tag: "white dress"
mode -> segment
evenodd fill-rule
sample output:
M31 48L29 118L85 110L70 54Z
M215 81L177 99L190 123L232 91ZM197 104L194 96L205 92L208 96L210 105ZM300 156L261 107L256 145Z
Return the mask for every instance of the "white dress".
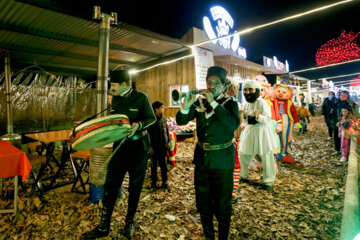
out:
M241 136L239 150L240 154L247 155L252 155L252 156L257 154L261 156L270 153L268 152L276 151L279 147L276 140L273 132L271 132L275 130L270 126L271 116L271 111L268 105L265 100L259 98L253 103L245 102L244 107L244 112L247 112L250 116L254 116L254 110L260 111L259 118L256 120L260 123L254 124L250 124L246 123L246 126Z

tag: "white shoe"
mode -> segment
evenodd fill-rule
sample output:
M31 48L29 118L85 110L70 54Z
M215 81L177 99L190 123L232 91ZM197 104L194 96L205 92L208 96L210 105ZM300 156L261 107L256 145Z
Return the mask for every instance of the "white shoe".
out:
M327 140L331 140L333 138L329 137L328 136Z
M344 162L348 160L347 159L346 157L341 157L340 162Z

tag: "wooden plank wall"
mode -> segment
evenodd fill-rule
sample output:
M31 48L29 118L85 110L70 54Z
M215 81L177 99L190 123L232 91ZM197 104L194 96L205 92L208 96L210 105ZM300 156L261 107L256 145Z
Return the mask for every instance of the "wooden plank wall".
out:
M229 63L228 63L214 59L214 62L216 66L219 66L225 68L228 72L228 76L235 76L233 75L237 72L240 74L241 78L246 79L247 76L250 76L250 79L255 80L256 76L260 75L262 73L259 71L249 69Z
M194 58L188 58L169 64L157 67L141 73L133 77L133 81L135 81L136 85L136 89L145 93L149 96L150 101L153 102L157 100L164 102L166 106L169 106L170 90L170 85L184 85L189 84L189 89L193 89L196 87L195 72L195 67ZM224 68L228 71L228 76L233 76L237 71L243 79L249 76L253 79L262 72L244 68L233 64L215 60L215 65L220 66Z
M169 117L173 117L175 118L178 111L179 111L180 107L166 107L164 111L164 117L169 118Z
M157 100L164 102L166 106L169 106L170 88L171 85L184 85L188 84L190 89L194 89L196 85L195 74L195 68L194 57L185 59L179 61L154 68L147 71L139 74L133 78L136 84L136 89L145 93L149 96L150 101L153 102Z

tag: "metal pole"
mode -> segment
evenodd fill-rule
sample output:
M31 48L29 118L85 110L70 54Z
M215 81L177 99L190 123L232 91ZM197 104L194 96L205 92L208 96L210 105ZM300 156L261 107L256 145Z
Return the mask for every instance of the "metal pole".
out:
M14 179L15 183L14 198L14 215L16 215L18 210L18 183L19 177L17 176L19 175L15 176L15 181Z
M311 87L311 81L308 80L307 83L308 97L308 104L311 104L312 102Z
M10 55L8 51L5 54L4 68L5 66L5 88L6 92L5 93L6 97L7 125L7 132L4 136L0 136L0 140L7 141L11 142L13 145L21 149L21 139L22 139L20 134L14 134L14 130L13 115L12 111L11 92L11 84L12 86L11 79L10 59Z
M5 84L6 94L5 92L6 97L6 101L7 119L7 134L13 134L13 117L11 103L11 78L10 61L10 57L8 52L6 52L5 57Z
M111 16L105 13L101 14L101 19L99 35L99 42L98 61L97 80L96 84L97 92L97 112L104 110L107 106L107 100L108 78L108 73L109 51L110 24L112 20ZM100 115L105 117L106 113L105 112Z
M100 19L99 40L98 58L97 79L96 85L97 91L97 112L101 112L103 110L107 107L107 100L108 78L108 73L109 51L109 44L110 28L110 24L117 24L117 14L113 12L111 14L101 13L100 7L94 5L93 19ZM106 116L106 111L100 115L102 116Z

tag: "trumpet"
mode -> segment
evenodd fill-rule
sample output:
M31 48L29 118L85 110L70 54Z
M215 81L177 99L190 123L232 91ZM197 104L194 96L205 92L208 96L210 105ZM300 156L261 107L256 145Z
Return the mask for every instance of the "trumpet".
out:
M180 99L184 97L188 94L194 94L192 95L200 94L200 95L205 92L209 92L208 91L207 89L203 89L197 90L199 89L194 89L188 92L179 92L179 91L175 89L176 90L173 90L171 94L173 101L175 101L175 102L180 100Z

